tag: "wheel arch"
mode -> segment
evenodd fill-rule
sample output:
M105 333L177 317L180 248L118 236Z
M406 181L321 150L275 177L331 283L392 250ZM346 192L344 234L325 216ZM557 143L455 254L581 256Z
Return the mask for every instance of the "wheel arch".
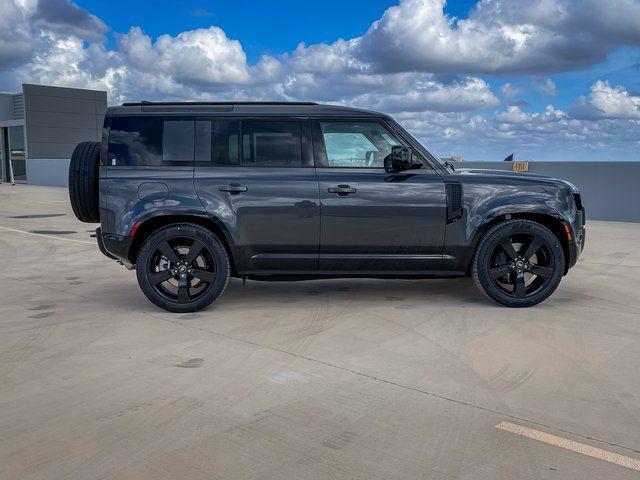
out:
M472 244L472 252L475 252L482 237L495 225L503 221L513 219L520 219L533 221L549 229L556 237L562 247L564 258L564 274L568 273L570 256L569 246L569 240L565 231L565 222L555 213L548 211L533 212L531 211L513 211L515 212L501 213L486 219L478 228L475 233ZM471 261L467 267L470 274Z
M212 232L221 241L227 252L229 259L231 274L236 276L237 272L231 248L233 242L231 237L224 225L215 219L208 216L188 215L158 215L149 218L140 223L137 227L129 251L129 259L132 264L136 264L138 253L144 242L147 238L160 229L171 225L183 223L189 223L199 225Z

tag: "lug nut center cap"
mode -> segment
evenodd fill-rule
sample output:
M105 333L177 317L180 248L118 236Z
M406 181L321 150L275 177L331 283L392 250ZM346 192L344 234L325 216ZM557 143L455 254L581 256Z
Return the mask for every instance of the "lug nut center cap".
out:
M519 261L517 262L516 263L516 267L520 269L524 267L524 262L520 261Z
M183 265L179 267L179 271L180 273L184 273L186 270L186 266Z

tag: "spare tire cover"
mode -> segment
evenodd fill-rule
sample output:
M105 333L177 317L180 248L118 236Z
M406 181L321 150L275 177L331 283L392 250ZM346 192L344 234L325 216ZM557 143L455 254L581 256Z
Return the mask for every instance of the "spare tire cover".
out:
M73 211L75 215L80 221L90 223L97 223L100 221L99 212L99 168L100 146L100 142L84 142L77 145L72 155L69 170L69 180L68 184L70 200Z

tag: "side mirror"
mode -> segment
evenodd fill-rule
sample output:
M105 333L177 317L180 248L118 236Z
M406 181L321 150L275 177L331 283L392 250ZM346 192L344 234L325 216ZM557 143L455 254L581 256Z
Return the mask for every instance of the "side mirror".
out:
M412 157L412 149L404 146L396 145L392 147L391 152L384 160L385 172L399 172L413 168Z

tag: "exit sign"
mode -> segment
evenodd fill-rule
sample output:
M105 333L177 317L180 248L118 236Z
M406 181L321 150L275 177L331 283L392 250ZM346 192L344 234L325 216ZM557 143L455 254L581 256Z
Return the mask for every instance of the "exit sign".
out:
M513 171L516 172L528 172L529 170L529 163L525 161L516 161L518 162L513 162Z

